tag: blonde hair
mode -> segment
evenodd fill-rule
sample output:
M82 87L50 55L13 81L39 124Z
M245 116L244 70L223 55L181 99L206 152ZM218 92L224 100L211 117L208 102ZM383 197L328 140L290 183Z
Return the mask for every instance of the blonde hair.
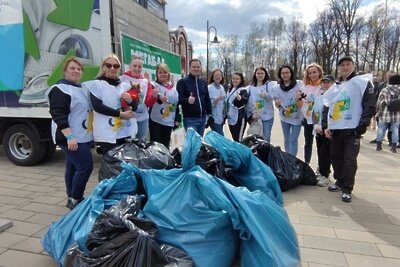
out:
M116 54L111 54L109 55L105 58L103 60L101 64L101 66L98 74L97 77L103 76L105 75L105 71L103 71L104 65L105 67L105 62L110 59L113 59L117 61L120 66L121 69L121 62Z
M304 77L303 81L304 85L310 85L312 83L309 77L308 76L308 70L313 67L317 68L317 69L319 73L319 79L321 79L323 74L323 72L322 68L319 64L315 63L312 63L308 65L304 71Z
M169 67L165 64L163 63L161 63L157 65L156 70L156 80L158 83L158 71L161 70L166 71L168 74L168 79L170 79L170 71Z

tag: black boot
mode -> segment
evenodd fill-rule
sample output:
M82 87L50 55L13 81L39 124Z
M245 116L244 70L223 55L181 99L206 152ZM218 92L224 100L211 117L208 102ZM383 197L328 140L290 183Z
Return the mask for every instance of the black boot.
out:
M381 151L382 149L382 142L377 142L376 151Z
M391 147L390 151L394 153L397 153L396 148L396 146L397 148L396 143L392 143L391 146Z

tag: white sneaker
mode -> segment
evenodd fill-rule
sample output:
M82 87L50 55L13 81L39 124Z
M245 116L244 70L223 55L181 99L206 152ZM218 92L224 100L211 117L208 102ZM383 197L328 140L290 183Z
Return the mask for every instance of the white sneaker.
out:
M327 186L330 182L329 178L321 175L317 178L318 180L317 185L323 187Z

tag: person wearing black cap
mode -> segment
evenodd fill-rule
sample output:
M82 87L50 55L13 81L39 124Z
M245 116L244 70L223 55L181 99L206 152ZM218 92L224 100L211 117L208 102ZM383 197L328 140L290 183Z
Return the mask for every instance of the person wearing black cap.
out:
M335 83L334 77L330 75L326 75L322 77L320 85L321 89L320 91L320 95L316 97L312 112L313 125L314 129L313 133L316 138L317 149L318 163L318 169L319 173L318 178L317 176L318 181L317 185L322 186L327 186L329 183L329 175L331 171L330 168L331 164L330 159L330 139L326 138L321 126L322 113L324 105L323 102L323 96L328 89Z
M350 202L352 198L351 194L353 190L357 168L357 158L359 153L361 136L365 133L371 119L375 112L375 96L373 86L371 82L372 78L371 74L356 76L354 62L351 57L345 56L340 59L338 63L338 70L340 75L339 84L333 86L325 93L323 98L324 104L322 127L327 138L331 138L330 157L334 172L335 184L328 187L328 190L332 192L342 191L342 201L346 202Z
M396 154L396 148L399 138L400 112L399 107L395 107L395 100L400 98L400 75L395 75L389 78L387 87L383 89L379 95L377 103L377 112L376 116L379 121L378 125L377 144L376 150L381 152L382 148L382 141L387 128L390 122L390 129L392 133L391 138L391 151Z

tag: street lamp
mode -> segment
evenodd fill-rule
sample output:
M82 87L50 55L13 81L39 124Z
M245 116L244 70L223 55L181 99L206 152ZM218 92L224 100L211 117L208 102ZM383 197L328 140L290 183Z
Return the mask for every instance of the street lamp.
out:
M214 29L215 33L215 35L211 43L220 43L220 42L217 37L217 29L213 26L211 26L210 27L209 22L207 19L207 48L206 52L207 54L206 73L207 81L208 83L209 73L209 50L210 34L210 30L213 29Z

